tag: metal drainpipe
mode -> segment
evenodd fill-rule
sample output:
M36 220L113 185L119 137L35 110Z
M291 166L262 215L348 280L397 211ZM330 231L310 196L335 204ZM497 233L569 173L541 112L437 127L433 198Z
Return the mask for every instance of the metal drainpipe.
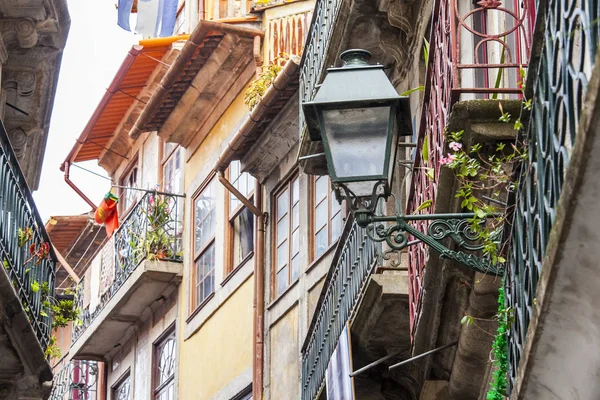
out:
M256 179L254 194L254 205L244 196L226 179L222 170L217 172L219 181L257 217L257 232L254 267L254 287L253 310L253 334L254 338L253 361L253 399L258 400L262 400L263 396L264 352L264 326L263 322L264 318L264 255L267 213L262 212L262 195L260 183Z
M65 162L63 165L64 169L64 179L67 184L87 203L92 207L92 211L96 211L97 207L76 185L71 181L69 176L70 164L69 162Z

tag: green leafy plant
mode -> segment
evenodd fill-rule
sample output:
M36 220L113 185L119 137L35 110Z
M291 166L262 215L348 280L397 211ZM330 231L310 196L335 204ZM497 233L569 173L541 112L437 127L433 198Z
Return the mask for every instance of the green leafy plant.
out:
M263 68L262 72L259 75L250 85L246 91L244 98L244 102L251 111L257 104L283 68L281 64L289 60L289 55L281 52L273 61Z
M173 251L173 243L175 239L172 234L165 229L169 226L170 217L170 204L167 198L154 193L149 197L148 206L144 212L148 222L147 232L140 234L130 230L130 243L133 249L135 258L140 261L144 256L149 260L156 260L170 258L174 256Z
M81 313L80 309L76 307L72 290L67 289L64 294L68 296L59 298L53 297L50 288L49 282L41 282L31 277L30 284L30 288L33 293L41 292L41 303L42 307L39 313L41 317L49 318L50 316L52 321L51 326L52 330L67 326L69 322L77 322ZM31 267L25 269L25 275L29 275L32 268L36 268L42 261L50 256L50 244L47 242L43 242L38 245L34 243L30 244L29 248L30 258L24 262L25 265L33 263ZM50 339L44 354L49 358L61 358L61 353L60 348L57 344L57 337L53 334ZM34 238L34 230L30 227L23 228L19 228L17 232L18 244L21 248ZM31 317L31 308L23 301L23 308L30 319ZM8 260L3 260L3 267L8 270L10 267Z
M22 247L29 241L33 238L33 230L31 227L27 227L24 229L18 228L18 233L17 231L18 239L18 243L19 247Z
M502 204L502 200L512 185L511 172L515 164L526 158L526 153L513 144L509 146L505 143L496 143L495 148L488 146L484 149L481 144L474 144L469 151L465 150L462 142L463 130L449 133L449 145L450 151L447 156L440 159L440 163L453 170L460 186L454 196L461 201L460 206L476 215L470 222L472 229L483 243L483 253L494 264L505 262L505 258L500 255L502 250L500 245L501 230L505 220L502 213L497 218L487 219L486 215L501 213L505 211L489 203ZM500 107L502 120L510 121L510 117ZM490 193L491 197L485 195Z

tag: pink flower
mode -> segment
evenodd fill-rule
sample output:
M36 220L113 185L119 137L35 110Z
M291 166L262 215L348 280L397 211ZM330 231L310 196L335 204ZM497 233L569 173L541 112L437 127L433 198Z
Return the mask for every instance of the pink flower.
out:
M457 142L451 142L449 146L453 151L457 151L461 149L462 148L462 144Z
M455 160L456 156L452 154L448 153L448 156L446 157L441 157L439 162L440 162L441 165L446 165L450 164Z

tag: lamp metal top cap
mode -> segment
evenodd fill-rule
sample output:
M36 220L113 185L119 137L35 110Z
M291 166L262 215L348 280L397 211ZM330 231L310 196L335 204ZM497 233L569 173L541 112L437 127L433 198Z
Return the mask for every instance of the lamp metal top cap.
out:
M371 54L369 51L362 49L350 49L341 53L340 57L344 63L344 67L348 66L352 66L369 65L368 63L371 58Z

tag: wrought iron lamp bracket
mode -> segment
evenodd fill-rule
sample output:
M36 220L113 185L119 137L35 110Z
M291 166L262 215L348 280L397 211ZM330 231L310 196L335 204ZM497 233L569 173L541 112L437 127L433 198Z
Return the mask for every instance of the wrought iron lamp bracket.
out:
M504 267L500 264L492 264L489 258L476 256L463 251L479 251L483 249L483 244L477 243L478 235L472 227L472 220L477 216L473 213L433 214L427 215L414 215L408 216L400 214L389 216L379 216L360 210L356 210L355 217L358 225L367 229L368 237L377 242L385 242L389 247L391 252L397 252L414 243L408 241L408 235L411 235L440 254L441 258L451 259L469 268L479 272L500 276L504 274ZM426 232L422 232L413 226L410 222L424 220L431 221ZM449 237L456 245L457 250L450 250L442 241ZM498 217L499 213L487 214L485 218L493 218ZM486 222L482 220L482 224ZM384 223L388 223L387 227Z

